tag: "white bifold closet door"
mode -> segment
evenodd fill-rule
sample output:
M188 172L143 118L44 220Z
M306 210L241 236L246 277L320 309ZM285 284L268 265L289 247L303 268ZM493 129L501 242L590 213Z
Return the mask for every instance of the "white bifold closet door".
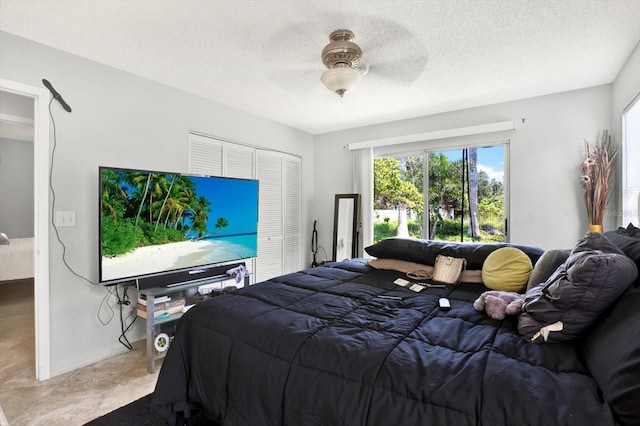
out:
M283 208L284 200L284 159L282 153L267 151L259 151L257 155L257 177L260 183L259 204L258 251L256 270L257 280L261 281L283 274L284 244L284 212Z
M302 265L302 251L301 242L302 238L301 227L301 165L300 158L285 154L284 159L284 259L284 268L283 273L289 273L298 271Z
M301 267L301 181L300 158L289 154L261 149L199 135L190 134L189 172L193 173L259 180L259 205L258 254L257 258L248 260L247 264L252 273L251 283L263 281L281 274L298 271Z

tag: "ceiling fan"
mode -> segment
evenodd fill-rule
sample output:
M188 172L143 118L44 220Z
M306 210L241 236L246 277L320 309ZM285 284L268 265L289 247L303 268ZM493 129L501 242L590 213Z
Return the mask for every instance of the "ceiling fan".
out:
M407 86L420 77L426 68L427 60L427 50L423 42L408 29L395 22L367 17L368 25L362 28L356 42L355 32L347 29L333 30L329 35L329 43L323 46L317 44L321 34L328 25L317 22L298 22L284 26L265 38L259 51L264 75L274 83L298 95L308 94L312 84L320 79L327 88L341 97L353 89L365 76L376 84L390 84L400 86Z
M360 80L362 76L368 72L368 64L364 63L362 59L362 50L357 44L353 42L354 36L352 31L344 29L340 29L332 32L329 37L330 43L323 48L321 56L322 62L327 68L321 75L321 82L330 90L336 93L342 98L347 91L351 91Z

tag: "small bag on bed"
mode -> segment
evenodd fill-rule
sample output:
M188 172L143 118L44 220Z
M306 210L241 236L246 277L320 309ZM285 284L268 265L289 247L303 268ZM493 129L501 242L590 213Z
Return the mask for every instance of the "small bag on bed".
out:
M434 270L432 280L436 282L447 284L457 284L461 281L463 273L466 268L467 261L463 258L459 258L448 256L438 255L435 260Z

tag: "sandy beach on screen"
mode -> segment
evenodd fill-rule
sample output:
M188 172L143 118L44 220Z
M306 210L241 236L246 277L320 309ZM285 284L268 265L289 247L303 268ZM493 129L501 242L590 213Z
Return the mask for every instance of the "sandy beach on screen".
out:
M185 241L161 245L149 246L137 248L132 252L115 257L102 259L103 279L107 280L116 277L124 277L163 270L185 267L194 264L189 262L196 258L203 257L211 252L216 247L216 242L203 240L195 241Z

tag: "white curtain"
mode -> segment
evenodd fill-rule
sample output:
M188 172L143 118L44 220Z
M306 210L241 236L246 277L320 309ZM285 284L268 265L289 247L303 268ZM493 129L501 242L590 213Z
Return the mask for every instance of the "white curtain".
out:
M364 251L365 248L373 244L373 224L372 220L373 212L373 148L369 147L352 151L353 165L353 187L354 193L361 194L360 218L359 235L359 240L358 244L359 250L358 257L369 257Z

